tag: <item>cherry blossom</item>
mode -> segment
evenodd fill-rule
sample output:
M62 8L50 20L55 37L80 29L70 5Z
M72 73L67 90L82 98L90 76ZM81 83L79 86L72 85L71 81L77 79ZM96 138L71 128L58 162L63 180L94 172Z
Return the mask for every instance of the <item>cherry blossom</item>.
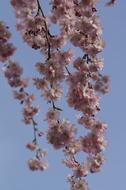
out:
M90 170L91 173L99 172L101 169L101 164L102 166L105 161L105 156L104 158L103 154L99 153L101 154L97 154L93 156L90 155L87 160L88 160L88 163Z
M7 61L10 57L11 56L12 56L16 49L16 48L12 43L8 42L11 36L11 34L8 29L9 27L5 25L6 24L0 21L0 61L3 62Z
M12 61L11 57L16 49L14 45L9 42L11 35L9 27L4 24L4 22L0 22L0 61L5 63L3 69L4 75L13 91L13 96L22 106L22 121L27 125L32 126L33 132L33 139L26 144L26 148L35 154L32 158L28 160L28 165L30 170L34 171L38 170L43 171L48 168L48 162L42 159L48 154L46 149L41 148L40 144L41 138L46 138L47 142L52 145L54 149L62 149L65 157L62 161L65 166L72 170L72 174L67 178L72 190L90 190L86 181L86 176L90 173L99 172L106 159L104 158L103 152L107 145L105 137L107 126L108 125L95 116L100 110L100 104L101 94L106 94L109 90L109 76L101 74L104 65L104 61L100 54L106 45L102 37L102 28L100 18L97 13L97 4L100 0L50 0L50 13L45 16L40 0L11 0L11 4L14 10L16 18L16 28L20 33L24 42L33 49L40 52L43 59L35 63L35 69L39 75L38 77L23 77L23 67L16 61ZM35 93L29 93L28 87L32 83L40 92L40 96L49 105L43 120L47 122L47 126L46 130L40 129L37 119L37 115L41 113L41 109L39 105L35 105L36 97ZM60 101L65 100L69 108L72 108L79 113L76 125L71 122L69 118L61 118L65 111L63 107L60 107ZM51 34L51 28L54 24L58 26L59 30L58 34ZM87 134L78 135L78 129L80 127L88 130ZM81 162L78 158L81 153L86 154L87 156L85 161ZM108 7L114 4L116 0L112 0L107 3ZM76 48L80 49L82 55L77 56ZM68 46L70 45L74 46L74 50Z
M89 190L87 183L84 179L76 178L73 177L75 176L68 176L68 181L69 181L71 185L71 189L74 190Z
M95 135L97 134L89 133L87 136L81 137L82 148L84 152L89 153L95 154L99 153L104 150L106 146L106 142L104 138L104 136L100 135L102 136Z
M38 170L42 170L42 171L47 169L48 167L48 163L46 161L38 159L38 158L35 157L33 158L28 161L28 165L31 170L33 171Z
M48 142L54 146L54 148L58 149L63 147L71 142L75 137L76 130L70 122L66 120L62 120L64 121L56 121L56 123L50 123L50 126L48 132L47 131L47 136Z

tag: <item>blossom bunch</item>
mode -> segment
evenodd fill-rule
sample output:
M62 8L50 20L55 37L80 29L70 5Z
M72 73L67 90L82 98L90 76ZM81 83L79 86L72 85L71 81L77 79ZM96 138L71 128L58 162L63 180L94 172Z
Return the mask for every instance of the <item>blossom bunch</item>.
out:
M12 56L16 49L16 48L13 44L9 42L9 40L11 36L11 34L8 29L8 25L7 27L1 20L0 22L0 61L3 62L7 61L10 57L11 56Z

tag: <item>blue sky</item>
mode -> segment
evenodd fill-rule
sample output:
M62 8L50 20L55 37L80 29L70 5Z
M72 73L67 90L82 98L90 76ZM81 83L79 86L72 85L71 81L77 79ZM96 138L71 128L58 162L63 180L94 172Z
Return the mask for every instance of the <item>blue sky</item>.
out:
M109 127L107 133L108 147L105 153L107 160L100 173L94 175L90 175L88 178L89 185L91 190L103 190L110 189L114 190L123 189L125 190L126 186L125 178L126 164L126 150L125 146L126 142L126 87L125 83L126 79L126 26L125 22L126 16L126 2L122 0L118 0L114 8L108 8L104 7L105 0L98 5L100 17L101 15L102 24L104 31L104 38L106 42L106 47L103 53L103 55L105 62L104 73L110 74L111 82L111 88L108 95L102 97L101 106L102 110L99 115L102 120L108 123ZM48 171L42 172L30 172L26 164L27 159L31 158L32 154L25 148L25 144L32 139L32 130L31 126L25 126L21 121L21 106L13 99L11 90L3 76L2 69L2 63L0 69L0 106L0 125L1 129L0 136L0 190L43 190L57 189L68 190L70 185L66 183L66 175L70 172L61 164L62 154L60 151L53 151L52 147L46 144L45 140L41 140L42 147L49 149L49 155L48 159L50 163L50 167ZM41 56L38 52L33 50L23 43L20 36L15 29L15 19L13 11L10 5L10 0L1 0L0 9L0 20L4 20L10 27L13 34L13 40L18 49L14 57L13 58L20 62L25 69L25 76L37 75L34 70L34 65L37 61L41 60ZM40 94L37 94L38 99L38 103L40 103L42 110L38 119L40 123L40 127L46 127L46 123L43 123L42 114L44 114L47 107L45 103L39 98ZM71 121L74 121L73 114L69 114ZM47 0L44 4L45 11L47 7ZM69 111L67 109L65 113L67 115ZM64 105L64 110L66 107L62 102L62 106Z

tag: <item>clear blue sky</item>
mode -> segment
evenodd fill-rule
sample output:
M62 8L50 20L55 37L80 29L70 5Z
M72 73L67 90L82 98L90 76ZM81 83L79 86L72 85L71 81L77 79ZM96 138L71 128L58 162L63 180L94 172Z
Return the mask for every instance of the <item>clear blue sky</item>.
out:
M125 172L126 170L126 150L125 146L126 142L126 87L125 83L126 79L126 24L126 2L123 0L118 0L114 8L108 8L104 7L105 0L99 6L99 13L101 17L104 30L104 36L106 43L106 47L103 54L105 61L104 73L109 74L111 79L111 90L109 94L103 97L101 103L102 111L100 115L101 119L109 124L109 128L107 132L108 147L105 153L107 158L107 162L103 167L101 172L97 174L88 176L88 179L90 190L125 190L126 186ZM32 154L25 148L25 144L32 139L32 130L31 126L24 126L21 120L21 106L13 99L11 90L3 76L2 71L0 71L0 190L7 190L48 190L52 189L57 190L68 190L70 185L66 183L66 176L69 172L61 163L62 153L58 151L55 151L42 140L41 143L43 147L47 147L49 150L49 155L48 159L50 163L50 167L48 171L44 172L30 172L26 164L27 159L32 157ZM34 71L34 66L35 62L41 60L41 56L38 52L33 50L23 43L21 37L16 31L14 26L15 24L15 19L13 11L10 5L10 0L1 0L0 5L0 20L4 20L11 28L13 35L13 40L18 49L14 59L18 60L26 69L25 76L36 74ZM40 123L40 127L43 127L47 124L42 121L42 115L47 107L41 100L38 93L37 95L38 99L38 103L40 103L42 110L38 119ZM47 9L45 1L42 1L45 3L44 8ZM73 118L69 113L71 121ZM67 109L65 114L69 114ZM1 63L0 69L2 69L2 65Z

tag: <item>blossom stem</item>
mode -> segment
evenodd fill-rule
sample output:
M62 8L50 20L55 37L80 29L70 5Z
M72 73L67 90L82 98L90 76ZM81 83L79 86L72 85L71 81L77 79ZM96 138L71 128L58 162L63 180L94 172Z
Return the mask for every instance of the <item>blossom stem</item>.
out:
M31 119L32 121L34 133L34 141L37 145L38 144L37 139L37 135L36 134L37 128L36 127L37 123L35 122L33 118Z
M64 111L60 108L55 106L55 104L53 100L52 101L53 109L55 110Z
M45 18L46 18L43 11L41 6L39 0L37 0L38 8L38 10L36 16L38 16L41 11L41 13L43 18L44 18L45 32L45 36L47 41L48 49L48 53L47 62L51 57L51 47L49 39L49 36L51 36L50 32L49 32Z
M71 75L72 75L66 65L65 68L68 74Z

